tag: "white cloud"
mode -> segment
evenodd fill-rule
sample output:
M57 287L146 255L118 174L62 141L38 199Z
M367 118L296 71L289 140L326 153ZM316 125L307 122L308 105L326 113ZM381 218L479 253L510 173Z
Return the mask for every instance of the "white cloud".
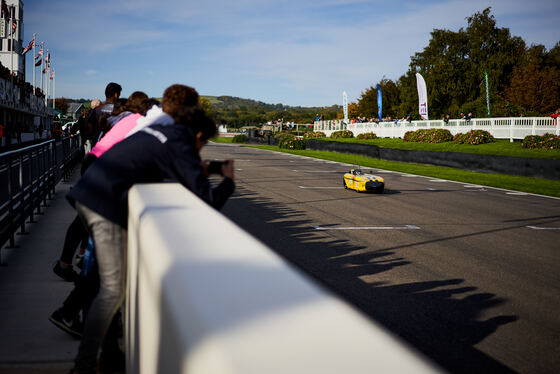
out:
M44 2L28 0L26 4L26 31L38 32L40 37L71 56L60 62L71 66L90 65L89 56L100 55L115 62L106 71L130 74L135 80L140 76L158 76L157 82L190 79L211 86L213 91L247 97L249 91L256 100L268 96L272 101L299 105L340 103L340 91L347 90L350 100L355 100L361 92L384 77L396 79L407 71L411 56L425 48L435 27L456 30L467 25L466 17L491 5L499 27L510 27L513 35L520 35L529 42L542 42L550 48L558 37L555 16L560 10L560 2L548 0L534 0L529 3L519 0L434 0L429 3L406 0L390 2L375 0L215 0L211 2L198 2L179 0L124 0L120 1L98 0L95 7L88 6L85 1L70 2L59 0ZM98 79L105 79L106 70L95 64ZM286 91L293 95L286 98Z

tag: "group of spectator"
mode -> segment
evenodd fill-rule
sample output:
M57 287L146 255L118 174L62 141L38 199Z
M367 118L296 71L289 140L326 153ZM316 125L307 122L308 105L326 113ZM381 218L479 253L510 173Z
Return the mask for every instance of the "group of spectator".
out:
M379 117L366 118L368 117L357 117L356 119L352 119L350 123L371 123L390 122L394 122L398 124L400 122L406 121L411 122L413 119L411 114L406 115L408 116L404 116L400 118L392 118L392 116L382 117L380 122Z
M110 82L105 89L105 102L93 101L91 110L83 113L72 132L74 136L82 136L85 154L82 165L82 176L66 197L78 213L67 231L60 258L52 270L65 281L74 281L75 287L59 308L48 319L66 332L81 339L72 373L113 372L124 368L124 355L119 346L118 339L122 334L121 315L119 311L123 302L125 291L128 191L136 183L152 183L170 180L178 182L216 209L220 209L234 190L233 159L223 163L220 172L224 179L214 188L209 183L209 162L200 160L200 150L216 132L216 126L199 105L199 95L193 88L178 84L172 85L165 90L161 103L139 91L133 93L126 99L120 99L121 86ZM79 275L74 268L76 251L78 253L76 266L82 269Z
M413 117L411 114L407 114L407 115L400 118L394 118L391 116L383 117L380 122L379 117L373 117L369 118L365 117L356 117L355 119L351 119L350 123L372 123L389 122L393 122L397 124L405 121L409 123L413 121ZM460 113L459 118L464 120L469 121L475 117L472 112L467 113L469 114ZM441 119L447 124L451 118L449 114L447 114ZM425 120L425 117L421 117L422 120ZM556 112L560 114L560 109Z

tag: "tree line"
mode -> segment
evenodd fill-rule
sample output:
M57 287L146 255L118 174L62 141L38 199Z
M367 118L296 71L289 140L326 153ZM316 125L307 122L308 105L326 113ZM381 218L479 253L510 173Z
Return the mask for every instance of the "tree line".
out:
M424 50L412 56L408 71L395 81L384 78L379 82L383 99L383 115L401 118L410 113L414 118L418 118L418 100L416 84L416 73L422 74L427 84L429 117L438 119L449 113L452 118L457 118L458 114L472 112L478 117L487 117L487 109L485 78L484 71L488 73L491 117L520 116L540 116L549 114L560 107L560 41L548 51L543 45L527 45L520 37L512 36L508 28L498 28L494 17L491 13L491 7L466 18L468 26L457 31L434 29L431 33L431 38ZM349 103L349 117L376 117L378 112L376 84L363 91L357 102Z

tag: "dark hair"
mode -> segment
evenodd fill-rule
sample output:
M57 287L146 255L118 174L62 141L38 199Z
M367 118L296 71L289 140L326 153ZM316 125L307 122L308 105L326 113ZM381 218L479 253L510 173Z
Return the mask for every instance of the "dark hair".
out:
M107 120L112 114L106 113L102 113L99 119L99 128L101 131L101 132L105 133L110 130L111 127Z
M127 110L126 108L127 100L128 99L121 98L114 102L112 112L107 116L115 116L120 114ZM102 116L99 117L102 118Z
M177 118L179 112L186 107L193 107L198 105L198 100L199 96L196 90L191 87L179 84L174 84L166 89L164 92L162 102L162 110L173 118L178 124L183 122Z
M106 98L113 98L116 93L118 98L119 97L122 90L122 88L119 84L112 82L111 82L106 86L105 90L105 94Z
M148 96L144 92L136 91L131 94L126 102L124 110L134 113L141 113L141 114L145 113L147 104Z
M149 98L145 100L145 111L142 113L141 114L145 116L148 110L149 111L154 105L160 107L161 107L161 102L155 98Z
M177 123L183 126L190 128L195 135L200 132L202 133L202 140L206 140L215 136L217 130L215 122L208 116L206 114L204 110L198 106L182 107L177 114Z

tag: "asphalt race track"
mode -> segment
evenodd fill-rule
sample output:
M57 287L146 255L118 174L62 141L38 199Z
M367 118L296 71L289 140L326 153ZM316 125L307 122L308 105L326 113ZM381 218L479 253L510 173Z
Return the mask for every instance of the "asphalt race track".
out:
M381 195L359 193L343 189L343 175L350 167L336 163L226 144L209 144L203 151L203 159L234 158L236 171L236 193L223 209L224 214L280 254L449 371L458 373L507 372L536 373L559 373L560 366L560 199L546 197L381 170L372 170L386 179L386 192Z

